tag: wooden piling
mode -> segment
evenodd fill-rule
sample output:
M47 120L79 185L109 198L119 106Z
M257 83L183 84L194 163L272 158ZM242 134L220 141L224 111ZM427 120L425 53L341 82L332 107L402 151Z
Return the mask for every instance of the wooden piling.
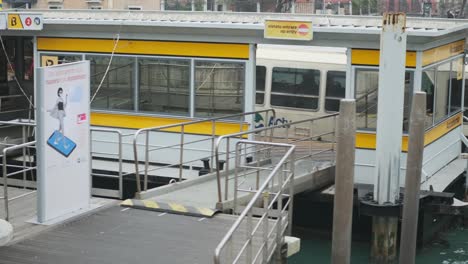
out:
M426 94L423 92L416 92L413 97L410 121L408 150L406 170L405 190L404 195L403 214L400 247L399 263L411 264L415 262L418 220L419 206L419 196L421 181L422 161L423 159L424 145L425 112L426 108Z
M351 248L352 216L353 212L354 167L355 153L355 134L356 128L355 113L356 109L354 100L348 99L340 101L340 114L338 120L336 139L337 145L335 179L335 191L334 200L333 221L332 248L332 263L337 264L350 264Z

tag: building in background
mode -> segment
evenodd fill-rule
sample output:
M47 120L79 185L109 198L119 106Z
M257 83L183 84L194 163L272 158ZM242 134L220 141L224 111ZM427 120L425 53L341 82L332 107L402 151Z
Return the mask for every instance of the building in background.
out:
M160 0L3 0L3 9L10 9L20 8L31 9L113 9L122 10L126 9L133 10L160 10Z
M104 9L127 10L169 10L192 11L216 11L239 12L271 12L288 13L354 15L380 15L385 12L404 12L411 16L437 17L464 18L464 11L467 0L3 0L3 5L4 9L14 9L18 8L33 9Z

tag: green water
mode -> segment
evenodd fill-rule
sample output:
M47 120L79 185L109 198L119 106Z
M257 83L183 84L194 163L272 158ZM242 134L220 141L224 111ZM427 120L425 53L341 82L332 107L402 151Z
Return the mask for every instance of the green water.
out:
M416 263L421 264L468 264L468 228L455 228L439 235L437 239L417 252ZM310 238L303 238L301 241L301 252L287 260L289 264L330 263L331 251L331 241L327 240ZM365 263L369 262L370 247L369 243L353 241L352 248L352 256L351 263L356 264Z

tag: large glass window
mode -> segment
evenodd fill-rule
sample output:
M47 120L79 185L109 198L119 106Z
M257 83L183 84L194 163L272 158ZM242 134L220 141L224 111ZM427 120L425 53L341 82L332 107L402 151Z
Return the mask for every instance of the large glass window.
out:
M325 111L332 111L334 112L339 111L340 100L345 97L346 79L346 72L342 71L328 71L327 74L326 88L325 105Z
M203 117L214 116L220 116L228 114L243 113L244 84L245 80L244 73L245 68L243 63L227 62L203 62L199 61L195 63L195 115Z
M375 130L377 123L378 95L378 69L356 69L356 81L355 88L356 86L357 122L358 129L366 129ZM403 131L407 131L408 129L411 105L411 101L413 88L414 75L414 71L405 71L405 77L403 119Z
M425 92L426 94L426 112L425 127L427 128L433 125L434 102L435 82L435 69L428 69L430 70L423 71L422 78L422 84L421 91Z
M320 79L320 71L309 69L301 69L291 68L275 67L273 69L272 78L271 105L316 110L318 109L318 102Z
M256 104L264 104L265 94L265 90L266 72L266 67L264 66L256 66Z
M121 110L134 110L134 90L133 86L134 62L135 61L134 57L126 57L114 56L114 57L100 89L92 102L91 106L96 109ZM105 75L110 60L110 56L91 55L87 55L85 59L90 60L91 68L91 97L94 96L100 84L102 79Z
M356 96L356 101L357 127L361 129L376 129L377 112L378 80L378 69L357 69L356 72L356 80L355 84Z
M463 58L460 58L452 62L451 81L450 87L449 106L449 113L453 113L461 110L462 97L463 75L464 62Z
M190 83L190 65L189 61L185 60L155 59L138 59L139 71L139 111L144 111L160 113L182 114L189 115Z
M427 128L442 121L452 114L461 110L462 97L463 75L464 67L463 62L463 58L460 57L444 63L429 67L423 72L422 79L422 91L426 92L427 99L426 120L426 128Z
M438 66L436 72L436 83L435 98L434 107L435 105L434 114L434 122L436 123L444 119L448 114L448 103L450 84L451 63L448 62Z

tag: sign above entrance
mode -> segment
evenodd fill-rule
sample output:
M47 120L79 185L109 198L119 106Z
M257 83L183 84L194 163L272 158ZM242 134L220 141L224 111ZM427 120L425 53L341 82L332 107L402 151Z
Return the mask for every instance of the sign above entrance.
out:
M8 13L7 29L10 30L42 30L43 28L43 15L41 14L27 13Z
M313 36L312 25L312 21L297 21L275 20L265 20L264 36L265 38L274 39L279 39L302 40L312 40Z

